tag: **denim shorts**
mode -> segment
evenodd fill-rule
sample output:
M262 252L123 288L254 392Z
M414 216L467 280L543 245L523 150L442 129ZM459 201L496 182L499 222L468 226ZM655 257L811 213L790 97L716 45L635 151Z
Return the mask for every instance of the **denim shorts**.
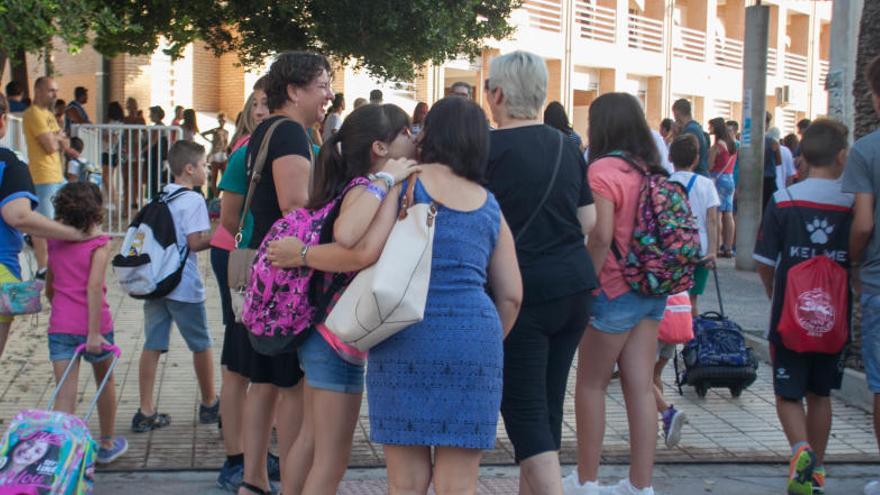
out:
M880 294L875 294L863 292L861 296L861 322L862 354L869 390L875 394L880 394Z
M604 291L600 290L593 305L593 314L591 320L591 326L602 332L615 334L628 332L632 329L641 321L647 319L661 321L664 315L667 297L645 296L631 290L616 298L609 300Z
M36 211L50 219L54 219L55 215L53 200L58 191L66 184L63 181L58 183L38 184L35 185L35 189L38 199L38 204Z
M76 348L81 345L86 343L88 337L84 335L79 335L56 333L48 334L49 356L51 362L69 360L73 358ZM104 351L100 354L93 354L83 351L82 356L85 361L91 363L96 363L104 361L112 357L113 353L109 351ZM103 335L104 339L108 342L114 344L114 334L111 332Z
M211 347L212 341L208 327L204 302L198 303L192 303L175 301L165 298L149 300L144 302L145 324L145 335L144 350L166 352L169 347L170 334L172 322L176 325L191 352L196 353L204 351Z
M719 212L733 212L734 201L735 184L733 174L721 174L716 181L716 188L720 201Z
M352 394L361 394L364 389L364 377L365 367L350 363L342 359L317 330L312 329L310 335L298 346L298 354L301 368L310 387L334 392Z

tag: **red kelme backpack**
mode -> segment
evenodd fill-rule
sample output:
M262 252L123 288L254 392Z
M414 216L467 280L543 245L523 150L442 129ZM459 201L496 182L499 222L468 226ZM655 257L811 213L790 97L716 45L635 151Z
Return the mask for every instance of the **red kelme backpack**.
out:
M849 334L848 285L848 274L844 268L824 255L820 255L797 264L788 271L781 318L777 327L783 344L787 349L800 353L812 353L835 354L841 351L847 342Z

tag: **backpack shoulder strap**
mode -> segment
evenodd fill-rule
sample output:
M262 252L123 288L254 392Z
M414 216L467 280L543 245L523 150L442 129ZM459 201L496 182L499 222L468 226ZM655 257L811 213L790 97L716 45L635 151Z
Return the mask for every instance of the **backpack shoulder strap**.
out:
M169 194L164 192L159 196L159 200L167 204L181 196L189 192L194 192L193 190L183 187L182 187Z
M686 191L688 195L691 191L693 187L694 186L698 176L695 172L693 174L688 183L686 187Z
M236 248L241 237L246 219L246 215L251 206L255 189L261 179L261 175L265 164L268 151L269 144L276 128L282 123L291 120L285 117L282 117L270 125L266 131L261 141L260 146L252 162L247 163L247 169L251 174L249 185L239 222L238 232L236 234Z

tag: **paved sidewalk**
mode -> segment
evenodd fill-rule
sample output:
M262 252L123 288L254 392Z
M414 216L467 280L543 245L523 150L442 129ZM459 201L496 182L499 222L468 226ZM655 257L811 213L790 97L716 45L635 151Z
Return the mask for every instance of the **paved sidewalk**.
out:
M694 464L690 465L662 465L655 468L653 485L657 494L678 495L737 495L746 493L750 495L778 495L783 492L786 466L777 465ZM145 493L156 495L196 494L201 495L222 495L226 493L214 487L215 474L207 472L139 472L135 473L99 473L96 486L96 495L139 495ZM836 465L830 467L826 489L829 494L861 495L863 486L869 481L877 479L880 469L871 465ZM383 495L388 492L384 469L349 469L337 493L341 495ZM508 495L518 493L518 470L514 467L485 467L481 469L478 495ZM603 466L600 481L604 484L612 484L626 475L628 467L621 465ZM562 473L567 473L573 466L565 466Z
M172 338L171 350L160 362L157 387L158 407L173 418L169 427L146 434L129 433L130 420L138 405L137 365L143 334L143 316L141 303L122 294L111 279L108 294L115 321L116 338L124 353L116 374L119 402L118 431L127 435L132 447L128 454L107 469L111 471L217 469L224 459L221 437L216 427L197 424L198 391L192 368L191 355L177 332ZM726 390L712 390L703 401L689 388L681 399L668 389L672 401L689 415L690 423L684 428L680 447L670 450L659 444L657 458L659 463L679 463L720 462L739 463L787 461L789 450L775 415L769 368L762 364L757 382L738 399L732 399ZM45 335L48 311L39 315L17 319L6 353L0 361L0 426L4 427L16 412L25 408L44 407L53 385ZM834 399L834 423L828 457L829 462L879 462L870 414ZM721 274L728 312L748 329L760 331L769 307L755 274L732 272L732 262L725 259ZM609 388L604 456L608 463L626 463L628 439L624 405L619 385L616 381ZM355 467L383 466L382 448L368 441L369 425L365 401L355 439L351 463ZM219 387L219 354L222 332L216 285L207 263L207 254L201 254L201 266L207 282L209 320L215 340L216 379ZM575 463L575 441L573 395L574 372L573 368L566 406L562 458L565 463ZM513 463L511 448L503 427L499 422L497 448L484 454L484 465L508 465ZM93 379L86 373L80 373L80 388L83 399L78 411L83 411L94 390ZM714 308L714 296L706 295L702 310ZM664 378L668 386L674 380L669 368ZM97 432L97 417L90 423Z

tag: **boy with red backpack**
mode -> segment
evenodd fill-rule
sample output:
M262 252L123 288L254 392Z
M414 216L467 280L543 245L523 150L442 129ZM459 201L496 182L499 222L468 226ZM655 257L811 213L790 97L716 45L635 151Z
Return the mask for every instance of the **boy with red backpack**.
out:
M830 391L840 387L843 371L843 349L848 341L851 300L848 287L849 248L848 239L852 219L853 195L842 193L840 178L847 155L847 129L837 121L822 119L814 122L804 133L801 145L802 156L810 171L809 178L790 187L776 192L767 206L753 256L758 263L758 271L772 304L769 335L777 413L792 449L787 490L788 494L807 494L824 493L825 475L823 460L829 437L832 417Z

